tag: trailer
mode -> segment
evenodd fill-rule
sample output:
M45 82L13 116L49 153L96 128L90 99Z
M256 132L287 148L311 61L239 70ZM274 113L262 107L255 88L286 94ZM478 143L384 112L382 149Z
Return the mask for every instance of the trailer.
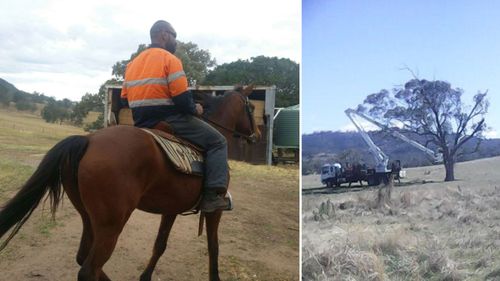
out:
M275 98L276 86L256 86L253 90L249 97L250 102L255 106L254 114L254 118L259 129L262 133L262 138L259 142L250 145L245 141L239 138L235 138L228 140L229 146L228 154L230 159L238 160L256 164L264 164L271 165L273 152L273 121L275 102ZM127 108L121 108L120 96L122 87L121 84L109 84L105 86L106 92L104 119L104 126L123 125L133 125L131 110ZM226 91L233 90L235 86L197 86L188 88L194 94L209 95L214 96L223 95Z

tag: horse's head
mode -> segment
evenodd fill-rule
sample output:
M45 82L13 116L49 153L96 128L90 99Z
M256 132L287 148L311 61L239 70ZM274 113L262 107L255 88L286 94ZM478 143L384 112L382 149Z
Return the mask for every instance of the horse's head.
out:
M228 93L235 93L234 96L238 97L234 103L239 103L240 112L237 116L235 127L236 131L248 136L247 141L254 143L261 139L261 133L257 125L255 120L254 115L255 106L249 101L249 96L252 92L254 88L254 85L250 85L244 88L242 87L235 87L235 90Z
M248 97L252 91L254 86L252 85L244 88L242 87L235 87L236 90L228 91L221 97L214 98L207 96L203 100L206 116L212 121L216 128L228 136L232 133L233 136L245 138L249 143L254 143L261 139L261 133L256 124L253 113L255 107L250 101Z

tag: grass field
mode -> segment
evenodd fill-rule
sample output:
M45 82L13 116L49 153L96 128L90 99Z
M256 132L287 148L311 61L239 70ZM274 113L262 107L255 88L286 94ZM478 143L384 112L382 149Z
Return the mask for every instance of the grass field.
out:
M444 173L443 165L407 169L408 178L393 187L390 203L384 206L376 206L378 188L356 188L349 192L347 188L333 190L322 186L317 175L305 176L303 180L302 215L303 227L302 248L303 280L399 280L468 280L487 281L500 280L500 174L497 169L500 164L500 157L460 163L456 165L456 181L443 183Z
M235 203L235 210L223 214L220 229L220 271L222 280L299 280L299 194L298 190L299 174L298 165L274 167L248 164L242 162L230 161L231 175L230 189ZM18 234L0 254L0 280L54 280L58 281L75 280L79 267L74 261L81 233L81 219L67 198L57 212L56 222L51 220L47 204L39 207ZM35 115L0 109L0 206L15 194L19 187L28 179L43 156L54 144L68 135L85 134L81 129L70 126L46 123ZM178 217L173 228L166 253L161 259L153 276L154 280L208 280L206 237L196 237L198 220L197 216ZM113 280L137 280L148 261L161 217L136 210L129 220L122 234L112 257L104 269Z
M56 143L60 140L69 135L82 134L84 133L82 129L71 126L48 123L44 122L40 117L34 114L26 113L8 109L0 109L0 200L4 201L6 193L18 188L32 173L35 167L47 151Z

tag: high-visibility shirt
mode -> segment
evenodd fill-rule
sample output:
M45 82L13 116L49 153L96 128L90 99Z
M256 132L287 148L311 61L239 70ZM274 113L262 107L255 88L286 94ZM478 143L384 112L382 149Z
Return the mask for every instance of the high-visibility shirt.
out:
M153 46L140 54L127 65L125 76L125 80L122 87L121 98L128 100L128 106L131 108L135 126L142 127L153 127L167 116L180 113L191 114L195 114L195 105L191 94L187 89L188 83L180 60L172 54L164 49Z

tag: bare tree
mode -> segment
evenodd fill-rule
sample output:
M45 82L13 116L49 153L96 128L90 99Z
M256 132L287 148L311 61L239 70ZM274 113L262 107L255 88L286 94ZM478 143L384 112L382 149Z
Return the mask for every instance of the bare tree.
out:
M484 116L487 112L489 103L486 97L488 91L474 95L472 107L466 105L460 100L464 90L457 88L452 88L450 83L442 81L428 81L415 78L409 81L402 87L395 88L391 91L385 90L367 96L363 104L358 106L357 110L381 121L388 125L397 123L402 127L401 131L416 134L424 137L427 141L426 146L431 146L438 149L443 155L443 161L446 171L445 181L451 181L455 180L454 171L454 165L459 154L463 152L463 144L476 137L481 137L486 127Z

